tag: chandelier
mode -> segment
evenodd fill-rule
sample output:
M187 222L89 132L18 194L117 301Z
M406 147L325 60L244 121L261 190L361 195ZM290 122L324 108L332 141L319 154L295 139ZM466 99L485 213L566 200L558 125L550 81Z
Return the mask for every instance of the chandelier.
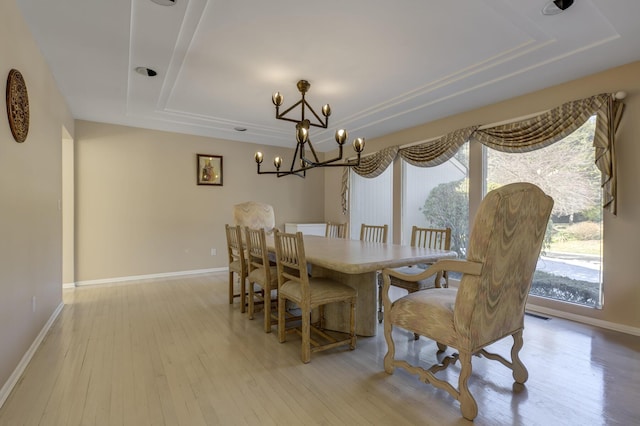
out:
M276 109L276 118L296 123L296 138L297 144L289 170L280 170L284 159L278 156L273 160L276 171L261 171L261 165L264 159L262 152L256 152L254 158L257 164L257 174L275 174L279 177L290 175L305 176L307 170L318 167L351 167L359 165L362 151L364 150L365 142L364 138L355 138L352 144L358 158L354 161L338 163L343 157L343 146L349 136L345 129L336 130L335 137L339 150L338 157L328 160L320 161L309 137L309 130L311 126L327 129L331 108L327 103L321 108L323 119L312 108L304 98L310 87L310 82L301 79L296 85L301 95L301 99L280 114L280 107L283 103L285 97L279 92L275 92L272 97L272 101ZM286 115L300 105L301 113L300 119L290 118ZM305 114L308 110L310 118L315 118L315 122L308 119ZM307 146L312 157L308 159L306 151Z

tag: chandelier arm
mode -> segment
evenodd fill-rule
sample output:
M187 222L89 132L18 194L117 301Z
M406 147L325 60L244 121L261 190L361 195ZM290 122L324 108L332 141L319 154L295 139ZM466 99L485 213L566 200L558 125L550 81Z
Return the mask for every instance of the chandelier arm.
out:
M316 163L319 162L319 159L315 150L311 142L311 140L308 140L307 143L311 151L313 156ZM301 152L301 159L305 161L307 163L312 163L314 162L309 162L304 156L304 152L305 151Z
M276 107L276 118L279 119L296 122L301 121L283 117L299 105L303 103L304 99L301 99L283 112L279 114L279 107Z
M306 100L304 100L304 103L319 122L321 124L317 124L310 122L310 125L313 126L323 128L327 128L328 126L328 117L326 117L326 121L323 121L320 117ZM304 115L303 118L304 120Z
M336 163L337 161L342 160L342 156L338 156L338 157L320 162L313 162L305 159L305 162L311 167L349 167L358 166L360 163L360 156L358 156L357 161L353 162L346 161L342 163Z

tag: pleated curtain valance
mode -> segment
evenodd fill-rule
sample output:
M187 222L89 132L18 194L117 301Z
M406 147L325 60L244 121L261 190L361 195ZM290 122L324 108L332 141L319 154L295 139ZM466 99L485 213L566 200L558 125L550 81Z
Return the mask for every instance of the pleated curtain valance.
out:
M470 139L476 140L489 148L504 152L521 153L543 148L561 140L579 128L593 115L597 117L594 141L596 164L601 173L601 185L603 189L603 208L616 215L617 209L616 195L617 191L615 147L615 137L625 105L612 94L600 94L588 98L572 101L528 119L495 126L473 126L454 131L437 139L423 143L402 148L396 146L387 148L362 159L360 165L351 169L360 176L371 178L378 176L391 164L398 155L410 164L420 167L432 167L443 163L453 157L459 148ZM349 169L344 170L342 182L342 205L344 214L348 211Z

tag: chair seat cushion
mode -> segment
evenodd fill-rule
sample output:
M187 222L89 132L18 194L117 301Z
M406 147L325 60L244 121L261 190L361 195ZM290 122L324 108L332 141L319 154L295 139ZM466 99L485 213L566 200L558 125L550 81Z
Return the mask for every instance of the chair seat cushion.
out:
M242 269L241 261L237 260L230 263L229 264L229 271L238 272L236 273L241 273Z
M357 290L347 285L328 278L320 277L309 278L310 300L311 306L316 306L319 304L329 303L346 299L357 296ZM297 303L301 302L302 298L300 283L293 281L287 281L281 285L279 291L281 295Z
M392 303L391 311L385 313L385 320L388 318L394 326L398 326L446 345L457 347L454 328L454 307L457 293L456 289L444 288L435 288L408 294Z
M249 274L248 277L249 282L256 283L261 285L265 285L265 272L264 267L260 267L252 270ZM271 280L270 281L271 287L277 287L277 266L270 266L270 276Z

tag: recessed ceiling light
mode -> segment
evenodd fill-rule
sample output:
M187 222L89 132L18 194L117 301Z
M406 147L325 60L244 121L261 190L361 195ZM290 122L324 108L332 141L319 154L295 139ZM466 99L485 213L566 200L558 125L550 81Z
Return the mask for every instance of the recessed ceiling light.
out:
M243 132L247 130L247 128L241 127L234 127L234 131L235 130L239 132Z
M136 67L135 70L138 73L145 76L152 77L156 76L157 74L158 73L154 70L150 68L144 67Z
M551 0L544 6L542 10L542 14L547 15L553 15L558 14L570 7L573 4L574 0Z
M177 0L150 0L153 2L160 5L165 6L174 6Z

